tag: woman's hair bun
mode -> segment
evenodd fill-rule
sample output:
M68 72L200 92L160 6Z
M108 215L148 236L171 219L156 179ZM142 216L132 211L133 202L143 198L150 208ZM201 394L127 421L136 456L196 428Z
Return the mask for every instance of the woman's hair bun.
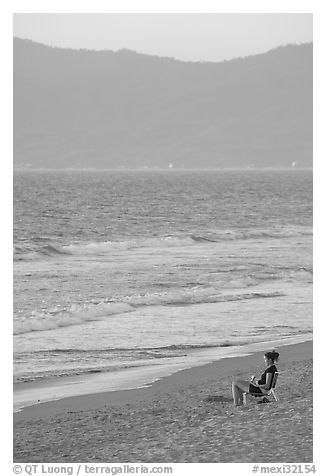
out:
M277 361L279 357L279 353L277 351L273 350L274 351L268 352L264 355L269 359L270 359L274 362L276 362Z

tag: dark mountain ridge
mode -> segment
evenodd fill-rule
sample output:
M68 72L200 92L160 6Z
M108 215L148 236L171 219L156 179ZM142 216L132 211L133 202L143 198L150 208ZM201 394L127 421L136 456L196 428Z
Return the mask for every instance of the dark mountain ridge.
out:
M302 167L312 167L312 44L290 45L272 50L264 54L217 63L187 62L135 53L128 50L108 51L76 50L50 47L27 40L14 38L14 167L51 168L112 168L167 167L171 163L176 167L194 168L213 167L289 167L293 162Z

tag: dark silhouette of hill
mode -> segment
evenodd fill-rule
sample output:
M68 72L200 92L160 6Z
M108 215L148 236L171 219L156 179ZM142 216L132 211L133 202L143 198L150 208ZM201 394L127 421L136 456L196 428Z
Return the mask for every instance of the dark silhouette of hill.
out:
M312 44L292 45L277 48L264 54L218 63L181 62L173 59L144 55L126 50L115 52L53 48L27 40L14 38L14 165L49 168L84 167L104 168L157 166L167 168L170 162L176 167L289 167L294 160L298 166L312 166Z

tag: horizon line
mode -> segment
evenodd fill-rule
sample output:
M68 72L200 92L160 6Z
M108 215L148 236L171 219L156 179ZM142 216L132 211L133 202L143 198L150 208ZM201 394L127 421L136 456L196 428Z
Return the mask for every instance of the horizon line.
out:
M246 166L248 167L204 167L198 168L194 167L190 168L175 167L171 168L149 167L127 168L119 168L115 167L109 168L76 167L53 168L41 167L13 167L12 171L26 171L30 172L39 171L61 171L65 172L74 171L92 172L103 171L130 172L167 172L171 173L176 172L201 171L270 171L309 170L313 171L313 166L275 166L253 167Z

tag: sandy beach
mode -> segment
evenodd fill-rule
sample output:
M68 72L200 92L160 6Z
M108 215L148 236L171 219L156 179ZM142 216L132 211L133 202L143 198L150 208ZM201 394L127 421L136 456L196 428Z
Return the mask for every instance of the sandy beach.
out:
M312 341L279 348L280 358L278 365L280 373L278 392L281 401L258 405L255 397L248 397L247 406L234 407L231 395L231 383L234 378L248 378L252 374L260 375L263 370L263 353L257 353L246 357L228 358L203 366L181 371L158 381L146 388L73 397L29 407L14 415L14 462L21 462L157 462L193 463L264 462L313 462L313 358Z

